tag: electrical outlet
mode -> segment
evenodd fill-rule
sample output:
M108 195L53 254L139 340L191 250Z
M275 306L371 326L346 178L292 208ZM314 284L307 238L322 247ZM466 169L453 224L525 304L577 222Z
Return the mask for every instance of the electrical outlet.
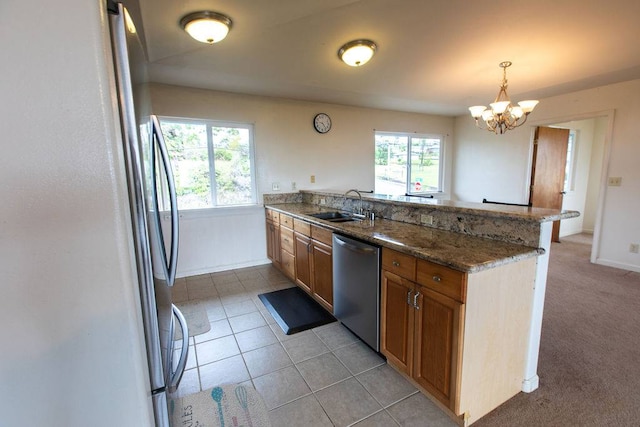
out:
M311 175L310 178L310 183L315 183L315 175Z
M326 204L326 200L325 198L321 198L320 201L320 205L324 205Z
M608 185L611 186L621 186L622 178L623 177L609 177L608 180Z
M272 191L279 191L280 189L279 183L278 182L274 182L273 184L272 182Z
M291 188L294 192L297 188L297 186L295 181L294 181L292 182L291 183Z
M433 218L431 215L421 214L420 220L423 225L432 225L433 223Z
M629 252L638 254L639 252L640 254L640 244L636 243L631 243L629 247Z

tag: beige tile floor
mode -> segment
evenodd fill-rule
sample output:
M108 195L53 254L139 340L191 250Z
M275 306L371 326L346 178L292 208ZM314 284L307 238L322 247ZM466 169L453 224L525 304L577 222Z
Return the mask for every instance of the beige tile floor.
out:
M259 299L258 294L294 286L287 278L270 265L266 265L178 279L173 294L174 302L197 300L206 307L211 327L209 332L190 338L190 349L187 367L177 394L186 395L227 383L242 383L254 387L262 396L269 410L273 426L451 426L455 425L450 419L400 375L387 365L383 359L337 322L292 335L285 335Z

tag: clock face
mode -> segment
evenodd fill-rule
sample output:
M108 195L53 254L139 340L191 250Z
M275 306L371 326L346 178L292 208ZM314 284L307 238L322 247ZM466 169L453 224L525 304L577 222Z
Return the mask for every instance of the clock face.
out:
M328 132L331 128L331 119L327 114L323 113L318 113L314 118L314 127L316 131L323 134Z

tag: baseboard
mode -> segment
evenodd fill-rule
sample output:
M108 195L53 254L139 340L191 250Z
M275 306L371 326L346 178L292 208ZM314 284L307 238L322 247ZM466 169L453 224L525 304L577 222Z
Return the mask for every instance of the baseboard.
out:
M271 263L270 259L266 259L262 260L254 260L249 262L226 265L220 266L210 267L202 269L183 271L178 272L177 277L179 278L192 276L219 272L231 270L251 267L263 265Z
M600 258L595 261L595 264L626 270L637 272L640 272L640 266L612 261Z
M528 379L523 380L522 385L522 391L526 393L529 393L535 391L539 386L539 378L537 374L533 377Z

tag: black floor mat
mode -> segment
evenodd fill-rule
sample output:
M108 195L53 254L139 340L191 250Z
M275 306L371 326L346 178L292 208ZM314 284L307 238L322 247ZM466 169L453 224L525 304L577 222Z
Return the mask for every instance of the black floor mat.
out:
M285 334L289 335L319 326L336 321L337 320L318 303L298 287L294 287L263 294L257 295L283 330Z

